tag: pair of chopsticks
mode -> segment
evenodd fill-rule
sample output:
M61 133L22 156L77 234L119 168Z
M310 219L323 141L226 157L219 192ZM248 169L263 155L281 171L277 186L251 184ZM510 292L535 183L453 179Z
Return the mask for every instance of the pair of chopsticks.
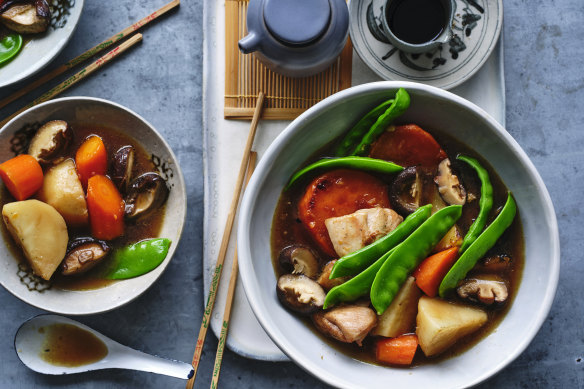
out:
M257 154L251 150L255 137L260 116L263 108L264 96L263 92L259 92L249 134L246 143L229 211L213 276L213 280L211 283L207 303L205 308L192 362L194 373L191 379L187 381L186 389L192 389L195 381L206 336L210 321L211 314L213 309L230 238L239 201L242 191L245 174L247 169L247 181L250 178L254 168ZM216 388L218 380L228 328L235 287L238 274L237 271L237 250L233 262L231 276L225 308L222 329L218 345L211 384L211 388Z
M180 5L180 0L174 0L147 16L104 41L64 64L58 67L44 76L17 91L4 99L0 100L0 109L74 67L130 35L142 27ZM10 116L0 122L0 127L4 126L8 121L29 108L51 99L55 97L106 64L119 55L123 53L143 39L142 34L138 33L107 53L85 68L61 83Z

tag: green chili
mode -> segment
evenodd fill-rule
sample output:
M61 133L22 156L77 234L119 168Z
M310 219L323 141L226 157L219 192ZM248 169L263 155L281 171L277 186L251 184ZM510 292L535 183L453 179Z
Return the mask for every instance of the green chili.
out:
M411 214L391 232L366 247L344 256L337 261L332 269L330 277L331 279L343 276L350 276L358 273L364 269L389 250L401 242L425 221L430 217L433 205L429 204L419 208Z
M14 33L10 34L5 36L0 40L0 65L8 61L14 57L22 49L23 39L21 35Z
M410 273L418 266L420 262L428 256L432 249L443 237L459 218L462 212L462 205L452 205L438 211L429 218L396 248L383 264L376 275L370 290L371 303L380 316L390 304Z
M338 157L346 156L351 154L355 148L355 146L361 139L369 129L376 121L393 103L395 99L391 99L384 102L376 107L368 113L360 120L357 123L345 136L335 151L335 155Z
M443 279L439 287L439 294L442 298L450 291L454 289L458 284L476 264L478 260L484 256L490 248L492 248L503 233L512 223L515 217L517 208L516 203L509 192L507 200L502 210L496 218L459 258Z
M307 174L316 170L324 169L347 168L376 172L386 174L394 174L402 171L403 167L384 160L364 157L360 157L350 156L352 157L328 158L320 160L304 168L297 172L292 176L285 189L286 190L290 188L296 181Z
M406 90L400 87L396 93L395 99L393 103L377 120L363 137L360 142L351 154L354 155L362 156L367 154L371 145L386 129L395 119L406 111L410 104L410 97Z
M459 252L461 255L474 242L481 233L486 225L487 219L493 204L493 190L487 170L483 168L477 160L460 154L457 158L458 159L465 162L471 166L476 172L481 182L481 194L479 202L479 213L477 217L470 227L464 239Z
M382 265L393 252L397 248L393 248L356 276L340 285L333 287L327 294L324 301L323 309L325 309L340 302L353 301L369 293L371 286L376 275Z
M162 263L166 256L171 242L169 239L162 238L143 241L116 250L112 262L112 266L106 273L105 279L124 279L136 277L148 273Z

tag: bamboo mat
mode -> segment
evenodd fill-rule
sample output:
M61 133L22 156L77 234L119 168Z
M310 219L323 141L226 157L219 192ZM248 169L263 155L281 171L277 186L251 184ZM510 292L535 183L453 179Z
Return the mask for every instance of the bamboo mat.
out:
M239 51L237 42L246 35L246 20L248 0L225 0L225 37L226 41L224 117L231 119L252 119L258 93L263 90L265 97L262 119L275 119L292 120L316 103L337 92L351 86L352 60L352 45L349 39L341 54L333 64L326 70L314 76L303 78L292 78L283 76L268 69L251 54L244 54Z

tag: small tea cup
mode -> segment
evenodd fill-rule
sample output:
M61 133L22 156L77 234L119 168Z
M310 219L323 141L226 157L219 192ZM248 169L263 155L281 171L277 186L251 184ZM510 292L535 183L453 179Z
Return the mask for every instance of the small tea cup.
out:
M452 37L452 26L456 9L456 0L425 0L431 5L438 5L437 9L433 10L428 7L420 7L420 0L385 0L381 8L381 14L380 16L383 33L391 43L397 48L405 52L414 54L430 52L436 49L441 45L447 43ZM406 23L406 30L401 31L391 20L395 18L399 22ZM425 34L428 39L408 39L408 34L413 32L412 37L419 38ZM411 32L412 25L419 29L421 25L427 30Z

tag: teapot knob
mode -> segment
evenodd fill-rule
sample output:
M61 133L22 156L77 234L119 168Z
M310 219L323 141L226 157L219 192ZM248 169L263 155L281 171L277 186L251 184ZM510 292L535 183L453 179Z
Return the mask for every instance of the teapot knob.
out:
M256 51L260 46L261 40L260 35L250 31L246 36L239 40L238 45L239 48L242 53L247 54Z

